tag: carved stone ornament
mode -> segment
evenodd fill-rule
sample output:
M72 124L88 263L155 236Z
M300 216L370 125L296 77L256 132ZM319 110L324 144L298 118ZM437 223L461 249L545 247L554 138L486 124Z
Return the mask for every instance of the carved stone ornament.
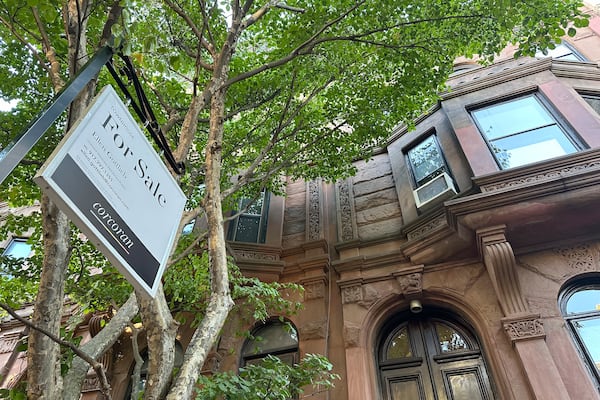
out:
M221 363L223 357L219 352L211 351L208 355L206 360L201 371L202 374L204 375L217 373L219 371Z
M266 253L258 251L236 250L235 253L236 256L242 259L254 260L265 261L279 261L278 255L270 253Z
M304 284L304 294L305 300L310 300L324 298L325 294L325 281L319 281L317 282L313 282Z
M545 333L542 320L539 318L529 318L525 319L519 319L515 320L505 319L503 322L503 326L509 338L513 342L522 340L541 339L545 338Z
M342 304L356 303L363 300L362 285L358 284L342 288Z
M527 313L529 310L528 306L524 299L520 286L516 262L512 247L505 237L505 226L497 226L489 228L483 229L477 231L480 251L485 265L495 290L496 294L505 316L517 315Z
M308 219L307 240L318 240L320 237L321 214L320 199L320 181L310 181L308 186Z
M336 185L338 201L338 213L339 237L342 242L354 240L355 236L355 232L353 220L354 220L354 211L352 206L351 189L350 184L348 180L338 181Z
M436 217L424 225L419 227L414 230L407 232L407 239L411 241L427 235L431 232L442 226L447 224L446 216L443 214Z
M422 273L412 273L407 275L401 275L396 277L400 287L400 291L404 296L408 297L412 295L416 295L421 293L423 288L422 279Z
M85 378L85 379L82 386L82 392L99 391L100 391L101 387L100 379L96 376L89 376Z
M578 246L567 248L558 249L556 252L567 259L569 267L579 272L586 272L595 270L595 264L591 246L587 244L583 244Z
M15 333L11 333L7 334L0 338L0 353L7 353L12 352L15 347L16 346L20 336L20 332L13 332Z

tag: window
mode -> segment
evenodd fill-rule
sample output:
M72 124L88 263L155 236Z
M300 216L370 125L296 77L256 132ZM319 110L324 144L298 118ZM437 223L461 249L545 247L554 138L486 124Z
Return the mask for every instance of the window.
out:
M472 111L472 116L491 149L501 169L507 169L575 152L580 148L568 134L563 129L538 98L534 95L531 95L496 104Z
M11 269L13 271L16 269L20 270L24 265L21 260L28 258L30 256L32 249L31 245L27 243L27 238L12 238L2 253L2 260L0 264L3 268L1 274L8 277L12 277Z
M407 163L412 173L413 181L416 188L413 192L418 210L421 210L433 204L438 204L442 201L455 194L454 184L449 174L449 170L444 158L436 136L435 134L431 134L411 148L406 153Z
M556 45L555 49L546 49L546 54L542 51L538 51L535 55L535 57L540 58L551 57L555 59L574 61L586 61L585 57L584 57L573 48L567 43L564 41Z
M596 381L597 385L600 385L600 341L597 339L600 338L600 276L596 276L591 278L587 277L579 280L568 286L563 292L560 301L561 311L577 347L581 354L582 358Z
M140 370L139 382L138 383L137 392L140 393L143 391L147 380L148 371L149 357L148 350L146 349L141 353L141 357L143 361ZM174 370L176 373L183 364L184 354L183 348L180 342L176 340L175 344L174 365L173 364ZM131 367L129 375L131 378L127 387L125 399L130 399L133 389L133 374L135 366L135 359Z
M267 215L269 203L269 192L263 192L258 199L253 201L247 198L243 198L238 205L238 210L242 210L242 213L234 220L230 224L228 234L228 239L233 241L253 243L265 243L267 220Z
M30 244L28 244L26 238L13 238L7 246L4 251L2 255L5 256L9 256L16 259L21 259L29 257L32 249Z
M285 363L292 365L298 362L298 336L296 328L290 323L281 322L280 320L270 320L254 329L250 338L244 344L242 350L242 361L241 366L258 362L268 355L278 356Z
M582 93L581 95L584 100L593 108L596 113L600 115L600 95L596 94L590 94Z

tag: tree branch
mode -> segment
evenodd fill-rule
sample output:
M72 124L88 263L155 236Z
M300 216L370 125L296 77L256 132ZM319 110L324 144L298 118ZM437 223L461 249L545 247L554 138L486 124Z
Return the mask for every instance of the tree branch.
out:
M94 370L100 379L102 392L107 398L107 400L111 400L110 389L110 385L106 376L103 365L76 346L54 335L50 332L35 325L28 320L20 316L6 303L0 302L0 308L2 308L10 314L14 318L26 326L39 332L46 336L56 343L71 350L76 355L87 362Z

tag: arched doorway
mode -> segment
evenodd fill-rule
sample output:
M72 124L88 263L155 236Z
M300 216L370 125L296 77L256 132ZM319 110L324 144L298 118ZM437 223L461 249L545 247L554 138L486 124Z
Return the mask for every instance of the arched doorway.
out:
M448 313L431 311L418 314L402 313L392 318L383 326L378 343L377 361L381 392L383 400L491 400L495 398L478 342L465 325Z

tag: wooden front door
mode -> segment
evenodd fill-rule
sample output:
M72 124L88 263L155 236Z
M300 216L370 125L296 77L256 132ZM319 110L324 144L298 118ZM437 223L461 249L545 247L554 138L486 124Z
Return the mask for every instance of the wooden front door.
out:
M378 354L378 361L382 398L388 400L492 400L494 397L479 346L474 337L462 326L448 319L430 314L428 315L411 316L407 319L397 318L387 324L382 333Z

